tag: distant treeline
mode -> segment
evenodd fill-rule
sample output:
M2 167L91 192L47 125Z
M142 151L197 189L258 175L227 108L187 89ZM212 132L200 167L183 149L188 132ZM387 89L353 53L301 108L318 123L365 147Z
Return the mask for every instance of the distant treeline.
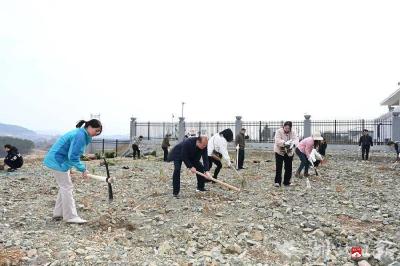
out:
M21 139L10 137L4 136L0 136L0 157L5 157L6 153L4 149L4 144L9 144L16 147L21 154L29 154L35 146L34 142L30 141L32 140Z

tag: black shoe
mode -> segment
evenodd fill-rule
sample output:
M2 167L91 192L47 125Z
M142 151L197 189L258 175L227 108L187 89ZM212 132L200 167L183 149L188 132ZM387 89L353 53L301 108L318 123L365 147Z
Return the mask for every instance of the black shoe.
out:
M17 169L10 168L6 171L11 172L17 171L15 170Z
M203 192L210 191L204 188L198 188L197 187L196 192Z
M52 219L54 221L62 221L63 219L63 217L61 216L53 216Z
M179 199L180 198L179 194L173 194L173 196L175 199Z

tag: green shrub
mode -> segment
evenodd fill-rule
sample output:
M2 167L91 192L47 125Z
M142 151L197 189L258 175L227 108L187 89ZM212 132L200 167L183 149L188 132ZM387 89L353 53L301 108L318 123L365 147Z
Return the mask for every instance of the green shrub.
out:
M9 144L16 147L18 150L22 155L29 154L35 146L33 142L29 140L10 137L4 136L0 136L0 157L5 157L6 153L4 149L4 145Z

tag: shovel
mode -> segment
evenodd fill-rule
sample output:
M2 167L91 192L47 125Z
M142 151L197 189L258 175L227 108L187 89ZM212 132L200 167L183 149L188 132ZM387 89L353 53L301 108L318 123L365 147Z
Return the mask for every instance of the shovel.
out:
M221 185L222 186L226 187L232 190L238 191L238 192L242 191L240 189L236 187L226 183L219 180L206 175L198 171L196 171L196 175L197 174L203 177L208 180L213 181Z

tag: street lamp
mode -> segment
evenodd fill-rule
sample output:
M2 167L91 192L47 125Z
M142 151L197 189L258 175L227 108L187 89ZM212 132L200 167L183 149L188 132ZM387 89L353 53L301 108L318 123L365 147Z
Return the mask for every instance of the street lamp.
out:
M183 107L185 104L185 102L182 102L182 118L183 116Z
M173 123L174 115L172 112L171 125L171 136L174 136L174 124Z
M182 102L182 117L181 115L182 119L184 117L183 114L184 106L185 102Z

